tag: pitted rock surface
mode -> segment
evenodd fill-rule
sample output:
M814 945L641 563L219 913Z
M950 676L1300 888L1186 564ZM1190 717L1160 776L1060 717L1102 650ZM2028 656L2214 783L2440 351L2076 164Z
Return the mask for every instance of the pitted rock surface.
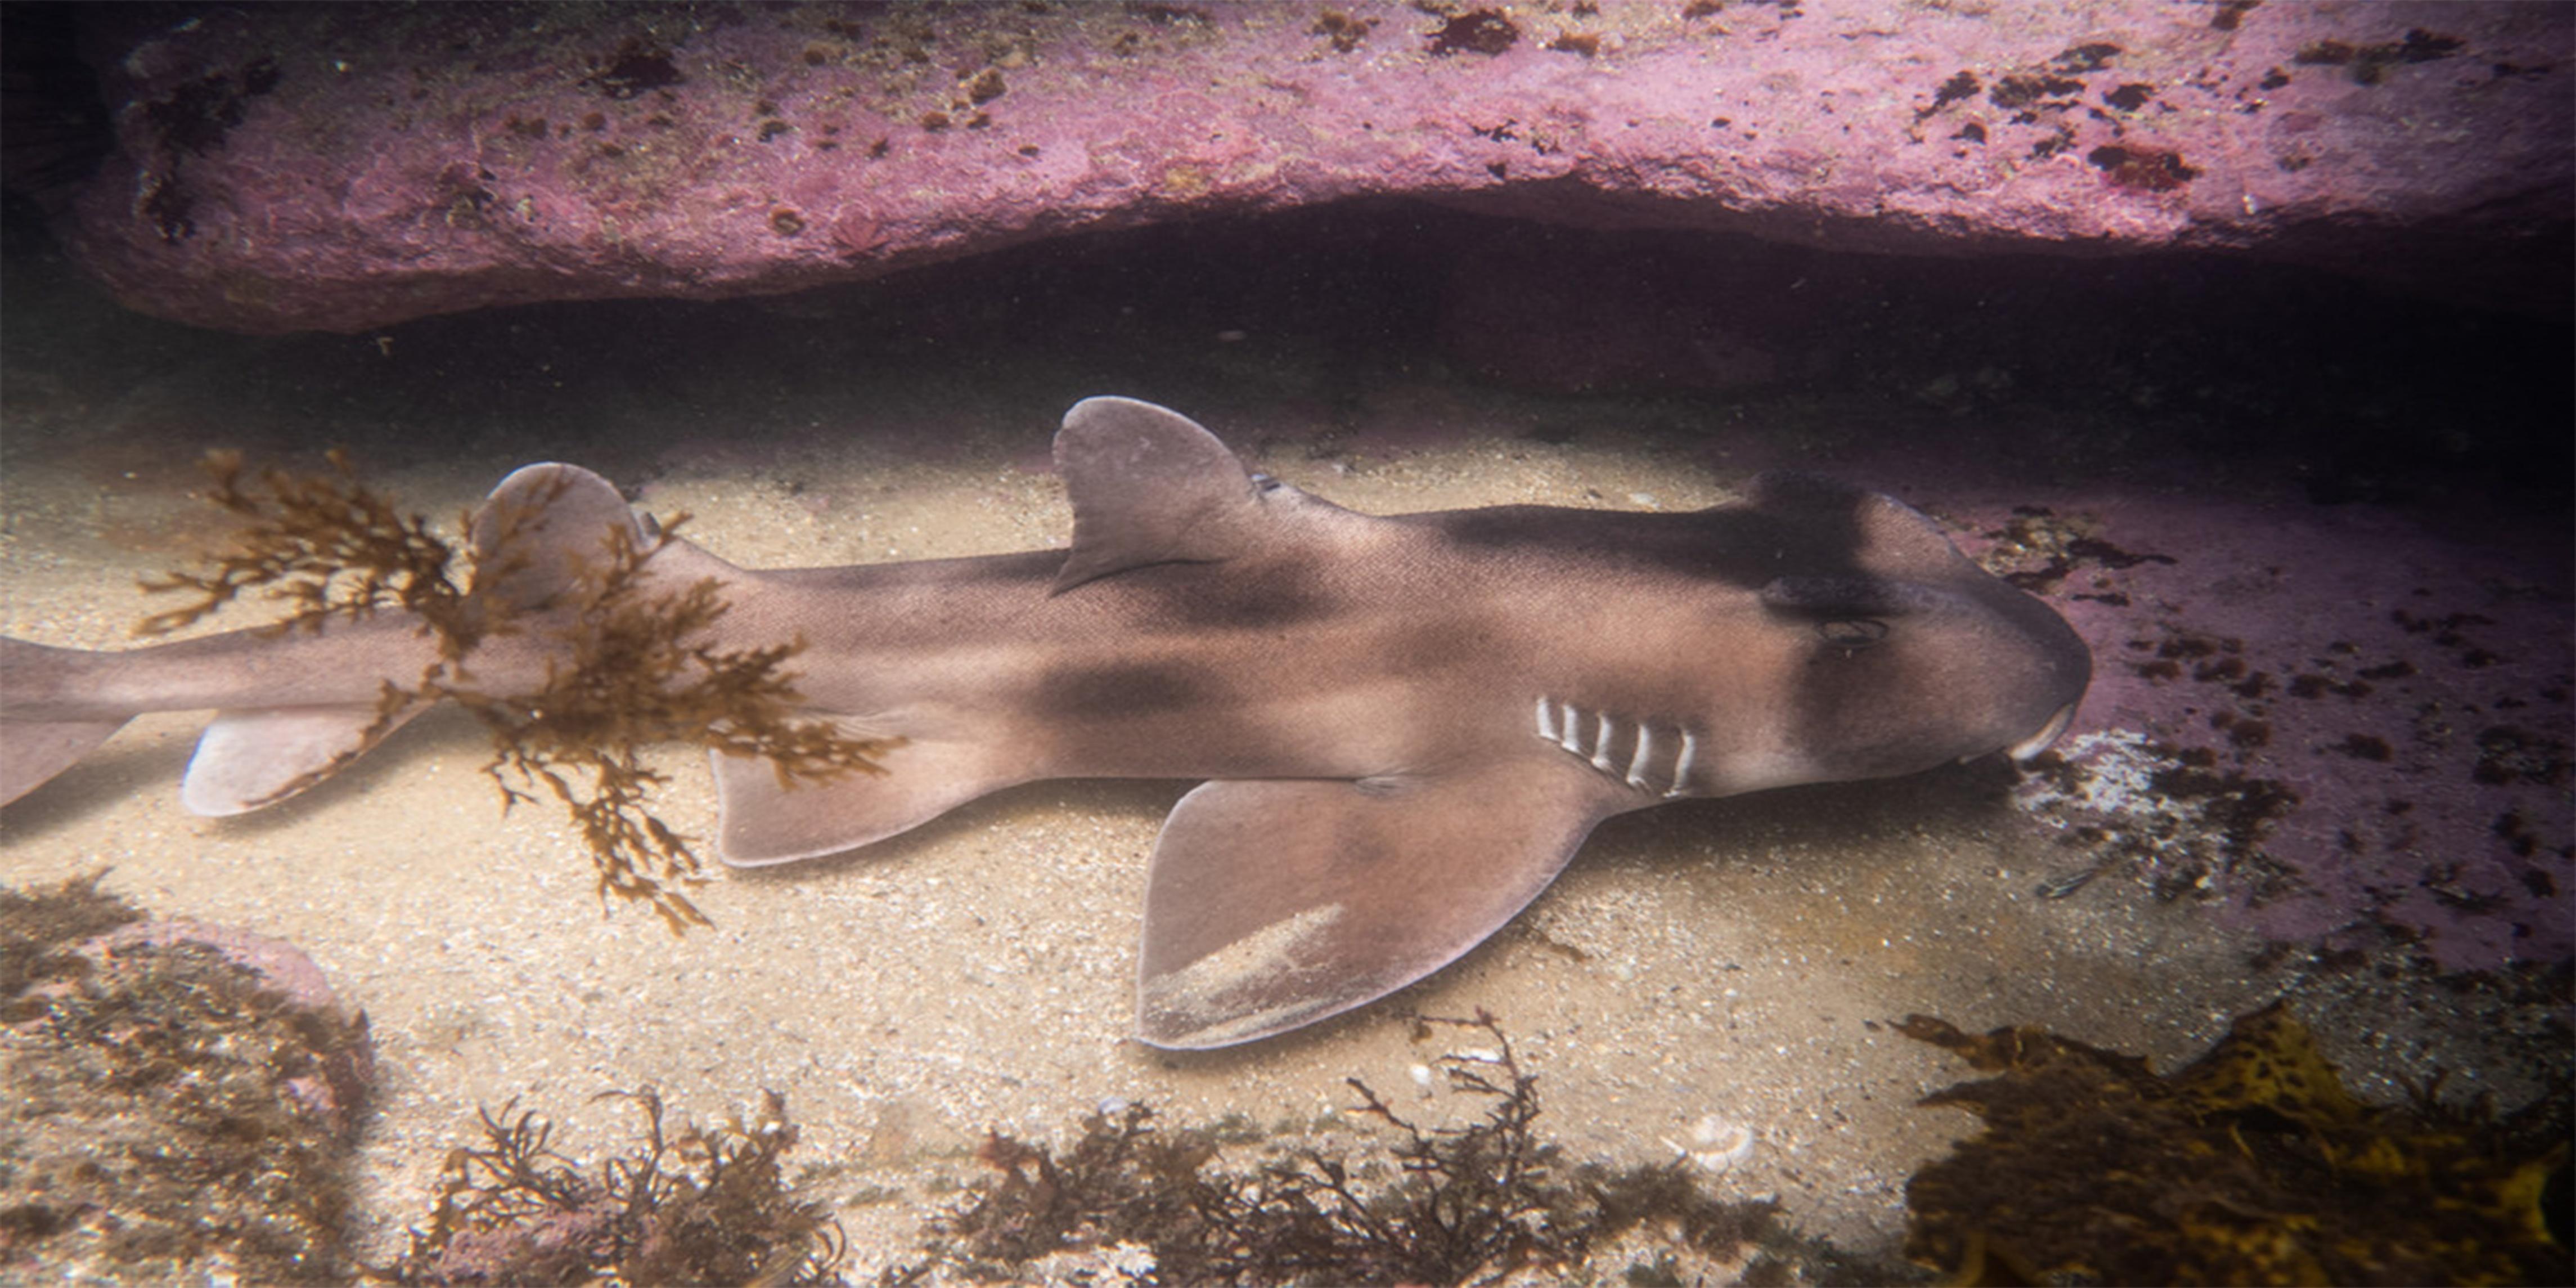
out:
M2565 286L2527 268L2532 247L2565 243L2576 187L2569 58L2576 11L2557 5L2191 3L2133 0L2054 5L1555 0L1477 5L1130 3L956 6L315 6L104 9L82 35L115 128L116 150L60 207L64 243L129 305L167 318L242 331L359 330L430 314L552 299L785 293L1082 230L1395 194L1586 226L1722 229L1833 249L1950 253L2236 249L2375 273L2453 296L2547 309Z

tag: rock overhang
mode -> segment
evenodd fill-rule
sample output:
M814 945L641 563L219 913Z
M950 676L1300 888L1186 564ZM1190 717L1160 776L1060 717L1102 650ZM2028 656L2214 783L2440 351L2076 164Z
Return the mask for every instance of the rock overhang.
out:
M1560 223L1728 231L1844 251L2108 254L2220 249L2362 270L2460 297L2547 312L2566 292L2530 259L2563 248L2576 200L2576 98L2567 83L2576 12L2558 6L2186 4L2133 0L2035 8L1671 3L854 6L310 6L144 10L91 20L82 35L114 125L114 151L61 205L65 247L133 308L195 324L251 332L364 330L430 314L556 299L769 295L869 277L1070 232L1397 195Z

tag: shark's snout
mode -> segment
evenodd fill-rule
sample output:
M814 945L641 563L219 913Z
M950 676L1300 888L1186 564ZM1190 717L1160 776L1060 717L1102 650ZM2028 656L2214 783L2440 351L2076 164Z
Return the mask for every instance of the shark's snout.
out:
M2059 613L2042 601L2016 588L2006 588L2010 596L2004 614L2022 636L2033 681L2025 701L2048 714L2030 733L2004 747L2005 754L2016 763L2026 763L2048 749L2070 729L2081 702L2090 685L2093 658L2088 644Z
M2051 607L1955 556L1890 566L1865 577L1813 578L1766 587L1762 598L1782 639L1794 641L1801 661L1790 669L1788 716L1770 740L1773 759L1802 766L1790 781L1847 780L1909 773L2001 752L2020 762L2038 754L2068 730L2091 676L2089 647ZM1775 786L1777 775L1750 781Z

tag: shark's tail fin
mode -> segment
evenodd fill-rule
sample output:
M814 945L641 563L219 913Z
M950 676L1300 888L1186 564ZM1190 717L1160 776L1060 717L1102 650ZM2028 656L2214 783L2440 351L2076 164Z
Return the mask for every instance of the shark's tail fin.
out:
M416 685L425 648L419 626L379 620L315 634L244 631L131 653L94 653L0 638L0 805L20 797L73 765L140 711L214 706L218 713L200 739L181 791L191 812L212 816L244 813L291 797L335 773L428 706L427 700L387 705L382 685ZM540 611L599 562L616 529L640 544L644 532L613 484L571 465L544 464L517 470L497 487L470 522L476 599L501 615ZM101 697L112 676L120 693L149 695L130 704Z

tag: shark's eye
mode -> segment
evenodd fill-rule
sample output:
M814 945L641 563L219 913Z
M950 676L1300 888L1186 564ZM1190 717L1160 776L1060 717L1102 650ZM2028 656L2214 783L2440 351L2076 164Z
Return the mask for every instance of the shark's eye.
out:
M1856 650L1870 647L1880 643L1888 634L1891 628L1885 622L1869 618L1835 618L1818 622L1815 628L1817 633L1828 645L1847 650Z

